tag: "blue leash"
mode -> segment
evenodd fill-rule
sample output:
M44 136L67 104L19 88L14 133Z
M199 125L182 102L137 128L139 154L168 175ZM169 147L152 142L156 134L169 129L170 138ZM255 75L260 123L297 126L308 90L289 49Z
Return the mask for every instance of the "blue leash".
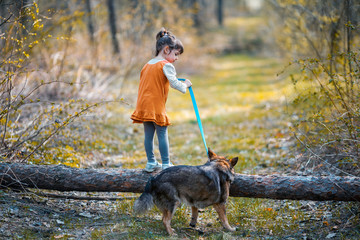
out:
M188 89L190 94L193 106L197 120L200 131L204 145L204 146L206 150L207 156L208 154L208 150L206 142L202 125L198 109L194 94L191 85ZM183 81L185 81L186 80L182 78L178 78L178 80Z

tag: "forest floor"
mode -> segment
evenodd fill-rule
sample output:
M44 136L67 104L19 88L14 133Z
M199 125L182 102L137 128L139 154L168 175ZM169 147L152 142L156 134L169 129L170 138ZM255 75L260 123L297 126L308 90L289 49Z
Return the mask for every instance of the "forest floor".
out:
M38 196L38 189L31 192L17 192L0 189L0 239L241 239L360 239L360 203L301 201L239 198L230 198L227 205L227 211L230 224L237 227L237 232L227 232L222 229L215 211L210 207L203 210L199 215L198 225L195 229L188 227L191 211L187 206L181 206L176 212L171 224L178 236L168 237L162 224L160 212L154 209L144 216L137 217L131 213L134 199L119 201L79 200ZM236 173L249 174L283 174L294 175L313 174L297 164L298 154L294 153L296 141L292 139L290 130L292 118L286 107L293 94L290 81L276 75L282 68L283 64L273 59L260 58L238 55L216 57L214 66L205 73L192 77L193 87L202 119L208 145L217 153L228 156L239 156L240 160L235 169ZM134 81L133 86L124 92L124 98L130 105L120 104L107 105L100 119L91 120L90 125L97 144L104 147L89 152L87 156L92 156L92 161L82 162L82 167L144 168L146 163L143 142L142 126L132 124L129 117L134 107L137 87ZM189 94L183 95L171 89L167 105L167 111L173 124L169 130L172 163L177 164L199 165L206 162L206 157L192 107ZM139 194L109 193L52 193L71 196L114 197L137 197Z

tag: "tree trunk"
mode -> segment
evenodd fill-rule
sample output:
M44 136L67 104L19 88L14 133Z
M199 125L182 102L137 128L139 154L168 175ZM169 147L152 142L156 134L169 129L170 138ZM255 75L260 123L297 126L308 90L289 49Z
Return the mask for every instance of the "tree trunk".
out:
M196 29L197 27L198 32L202 33L203 23L203 19L201 18L202 4L202 0L192 0L192 7L193 15L192 13L193 24Z
M157 173L149 174L140 169L86 169L72 168L61 165L50 165L50 166L38 165L14 164L0 163L0 187L23 188L34 188L65 191L106 192L128 192L141 193L144 189L146 183L149 177ZM235 179L230 188L230 196L235 197L265 198L278 199L311 200L316 200L321 201L328 200L351 201L360 201L360 178L354 177L325 177L303 176L285 176L275 175L263 176L236 174Z
M7 1L3 0L1 1L0 2L0 32L2 33L6 33L7 31L7 24L10 20L13 14L9 12ZM5 47L6 40L1 38L0 39L0 46L1 50L0 50L3 54L3 49L1 49ZM6 35L5 36L6 38Z
M218 24L221 26L223 26L223 0L218 0L217 3L217 8L216 13L217 11L217 16Z
M116 37L117 32L116 25L116 17L115 13L114 0L107 0L107 4L109 17L109 23L112 40L113 48L113 50L115 54L119 54L120 52L119 44Z
M91 0L86 0L85 3L86 3L85 8L86 6L87 20L87 26L90 39L92 45L95 41L94 36L95 29L94 31L94 25L93 21L92 12Z
M23 0L19 1L20 5L19 6L20 18L22 26L23 26L22 33L23 36L27 36L28 35L29 23L28 24L29 17L27 11L28 6L29 8L30 2L29 0Z

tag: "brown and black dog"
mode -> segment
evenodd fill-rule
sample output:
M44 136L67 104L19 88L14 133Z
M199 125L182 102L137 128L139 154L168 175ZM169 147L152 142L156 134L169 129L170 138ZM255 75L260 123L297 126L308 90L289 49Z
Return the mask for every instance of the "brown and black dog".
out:
M142 195L135 201L134 210L136 214L142 214L151 209L154 204L162 211L163 215L162 220L167 231L171 236L174 232L170 225L171 220L176 209L182 202L192 207L192 216L190 226L195 227L198 215L198 209L212 205L217 212L224 228L230 231L235 231L235 229L229 225L226 215L225 205L229 195L229 190L230 184L234 179L234 167L238 161L237 157L229 160L224 157L218 156L208 148L209 161L205 164L200 166L176 166L168 168L162 171L157 175L149 179Z

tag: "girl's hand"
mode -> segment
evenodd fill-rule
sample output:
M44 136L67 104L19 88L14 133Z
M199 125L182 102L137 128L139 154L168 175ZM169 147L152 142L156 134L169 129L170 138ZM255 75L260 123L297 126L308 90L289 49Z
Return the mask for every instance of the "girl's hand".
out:
M190 80L187 79L186 78L184 82L186 86L188 89L191 85L192 87L192 84Z

